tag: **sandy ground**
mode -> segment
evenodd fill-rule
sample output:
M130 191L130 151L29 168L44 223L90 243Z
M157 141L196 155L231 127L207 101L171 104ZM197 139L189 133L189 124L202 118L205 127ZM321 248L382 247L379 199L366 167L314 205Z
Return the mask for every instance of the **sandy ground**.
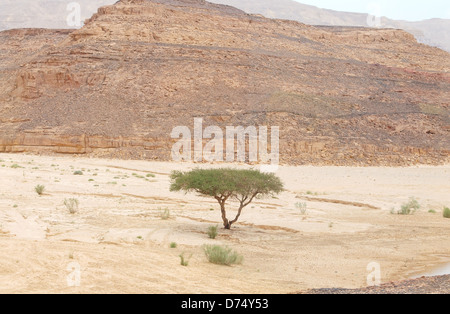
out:
M209 226L222 223L217 203L213 200L195 195L169 192L169 175L172 170L187 170L199 166L192 164L114 160L10 154L0 154L0 293L286 293L336 287L352 289L365 287L373 269L367 266L376 262L380 266L381 282L399 281L429 272L450 262L450 247L448 243L450 220L442 217L443 206L450 206L450 166L399 168L303 167L280 167L278 174L286 184L287 191L274 198L258 200L244 210L239 223L230 231L220 229L218 239L210 240L206 233ZM230 267L209 264L203 253L202 244L228 245L244 256L243 264ZM415 197L423 207L415 215L405 216L391 214L391 208L397 209L411 197ZM80 204L78 213L71 215L63 203L67 198L77 198ZM39 197L33 188L40 183L46 187L45 193ZM180 266L181 253L190 258L188 267ZM306 203L306 213L302 214L294 205L299 202ZM170 209L170 219L162 219L161 214L165 208ZM229 204L231 217L234 212L235 204ZM177 242L177 249L169 248L171 242ZM73 175L78 169L84 175Z

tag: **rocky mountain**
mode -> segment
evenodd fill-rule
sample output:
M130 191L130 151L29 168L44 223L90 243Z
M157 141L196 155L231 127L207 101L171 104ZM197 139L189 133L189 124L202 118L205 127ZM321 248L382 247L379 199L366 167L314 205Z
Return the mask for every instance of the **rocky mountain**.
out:
M449 162L450 144L449 98L450 94L450 58L447 52L418 43L413 36L404 31L350 27L315 27L292 21L271 19L248 14L236 8L197 0L122 0L113 5L101 7L79 30L22 29L0 32L0 152L53 152L122 158L169 159L174 140L169 137L174 126L189 126L192 130L194 117L203 117L205 126L280 126L280 156L282 162L294 164L382 165L431 164Z
M270 18L286 19L293 20L312 25L347 26L369 27L376 23L379 28L392 28L405 30L414 35L419 42L438 47L450 52L450 19L433 19L415 22L394 20L381 16L379 21L375 21L374 18L362 13L342 12L319 8L314 6L302 4L296 1L290 0L211 0L211 2L225 4L233 6L243 10L249 13L260 14Z
M100 6L113 4L118 0L79 0L75 1L69 0L1 0L0 5L0 30L19 28L50 28L55 29L74 28L67 23L67 17L74 9L67 6L72 3L79 3L81 22L95 13ZM296 1L290 0L210 0L214 3L230 5L248 13L261 14L269 18L286 19L298 21L302 23L313 25L346 26L352 26L365 27L372 26L373 20L369 18L368 24L368 14L345 12L323 9L314 6L302 4ZM401 29L405 30L413 34L419 42L438 47L450 52L450 19L434 19L416 22L398 21L382 17L379 21L379 27Z

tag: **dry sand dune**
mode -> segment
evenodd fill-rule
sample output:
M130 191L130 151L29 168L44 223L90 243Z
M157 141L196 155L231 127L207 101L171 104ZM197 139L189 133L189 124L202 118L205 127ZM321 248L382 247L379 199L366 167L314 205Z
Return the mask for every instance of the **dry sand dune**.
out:
M194 195L169 192L169 173L173 170L188 170L199 165L163 162L132 161L10 154L0 154L0 293L265 293L285 293L336 287L356 289L367 285L367 264L374 262L379 263L383 282L407 279L450 262L448 239L450 232L450 220L442 217L442 207L450 205L450 166L398 168L302 167L281 166L278 174L286 184L287 191L275 198L258 200L244 211L240 221L231 231L220 230L217 240L210 240L206 234L208 226L220 224L220 215L215 201ZM217 243L232 247L244 256L244 264L231 267L219 266L208 263L202 251L202 244ZM392 208L398 208L413 195L423 207L415 215L402 216L390 214ZM79 265L81 280L78 287L68 287L67 277L73 272L72 265ZM77 198L80 204L78 213L71 215L63 203L67 198ZM188 267L180 266L180 253L191 256ZM303 216L294 205L298 202L306 202L307 213ZM34 189L38 183L47 187L42 196L38 196ZM171 218L165 220L160 217L164 208L170 209ZM169 248L170 242L177 242L178 248ZM74 171L82 171L84 175L74 175ZM207 168L218 165L200 165ZM428 213L433 208L437 214Z

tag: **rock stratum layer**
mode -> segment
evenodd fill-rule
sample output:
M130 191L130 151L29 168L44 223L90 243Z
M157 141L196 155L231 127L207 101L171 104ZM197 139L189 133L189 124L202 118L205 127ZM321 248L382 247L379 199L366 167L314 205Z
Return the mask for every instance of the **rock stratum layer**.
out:
M280 161L288 164L383 165L434 164L450 162L450 74L450 54L441 50L417 43L413 36L401 30L336 27L314 27L291 21L267 19L261 16L250 15L231 7L195 0L122 0L111 6L103 7L78 30L25 29L0 32L0 152L66 153L119 158L136 158L170 160L174 140L169 137L174 126L187 126L193 129L194 117L202 117L204 126L216 125L225 130L225 126L280 126Z

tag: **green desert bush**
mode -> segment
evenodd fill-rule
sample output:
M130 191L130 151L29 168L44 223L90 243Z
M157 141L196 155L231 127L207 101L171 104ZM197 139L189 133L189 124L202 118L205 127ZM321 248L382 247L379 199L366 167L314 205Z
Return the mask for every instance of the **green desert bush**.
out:
M43 185L37 185L35 188L35 192L39 195L41 196L41 194L42 196L45 190L45 186Z
M443 213L443 217L446 218L450 218L450 208L446 207L445 206Z
M217 245L204 245L204 252L209 262L220 265L225 265L229 266L233 264L241 264L243 260L243 257L235 251L230 248Z
M396 212L399 215L411 215L421 208L421 207L419 203L414 197L410 198L408 202L403 204L401 207L401 209ZM395 211L391 211L394 213L395 213Z
M217 237L218 233L218 227L217 225L215 226L210 226L208 229L207 233L210 239L215 239Z
M72 198L70 199L66 199L64 200L64 204L71 214L74 214L78 212L79 204L79 203L78 199Z
M308 204L299 202L295 204L295 206L299 211L300 209L301 214L304 215L306 214L307 209L307 205Z
M177 243L175 242L171 242L170 244L170 248L174 249L177 248Z
M161 219L164 220L168 220L170 217L170 210L167 208L166 208L163 210L159 209L162 211L160 215Z
M179 255L180 261L180 265L187 267L189 264L189 259L193 256L191 256L187 258L185 257L184 253L183 253Z

